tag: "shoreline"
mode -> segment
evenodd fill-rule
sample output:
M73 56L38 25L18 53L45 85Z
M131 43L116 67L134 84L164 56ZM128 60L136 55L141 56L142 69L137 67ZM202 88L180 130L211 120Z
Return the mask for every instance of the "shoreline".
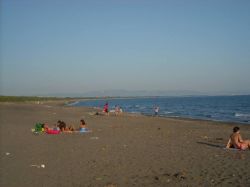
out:
M206 119L191 117L172 116L167 116L161 115L155 116L152 114L153 115L148 114L144 114L140 112L126 112L124 113L135 115L139 115L151 117L158 117L174 119L187 120L199 121L200 120L209 122L212 121L210 122L221 123L228 123L233 125L233 124L250 125L250 123L248 122L241 122L231 121L227 121L212 119ZM80 106L74 106L74 103L78 103L82 101L92 101L87 99L85 100L76 100L71 102L70 105L66 104L65 105L65 106L76 107L86 107L96 109L96 107ZM98 99L92 99L95 100L100 100ZM104 99L99 99L102 100L106 100ZM117 98L115 99L119 99L121 98Z
M80 100L76 98L73 99L71 98L67 99L56 100L38 101L32 101L12 102L0 102L0 105L17 104L21 104L19 105L26 104L45 105L50 105L60 107L77 107L90 109L97 110L101 111L103 109L97 109L96 107L80 106L73 106L74 103L77 103L82 101L101 100L106 100L104 99L94 99L96 98L88 99L89 98L84 99L80 99ZM200 121L216 123L222 124L239 125L244 125L249 126L250 124L248 123L239 122L229 121L216 120L210 119L212 120L207 119L203 119L188 117L183 117L177 116L179 117L175 117L159 115L158 114L157 118L172 119L181 120L196 121ZM143 114L141 113L123 112L123 113L123 114L127 114L135 116L155 117L152 113L152 115ZM119 98L114 98L117 99L121 99ZM131 98L126 98L129 99Z
M3 103L34 103L38 104L47 103L53 104L51 103L57 104L61 106L84 107L88 107L86 106L74 106L75 104L80 102L83 101L110 100L125 99L134 99L155 98L169 98L190 97L233 97L246 96L250 96L249 94L244 95L197 95L175 96L139 96L117 97L118 96L110 97L56 97L24 96L0 96L0 104ZM189 116L191 117L185 116L172 116L160 114L158 117L189 120L197 120L210 121L218 123L226 123L235 124L250 125L250 121L248 120L225 120L208 118L204 117L205 118L193 116L195 117ZM126 112L135 115L153 116L153 115L145 113L139 112ZM3 102L4 98L12 98L18 100L16 101L4 101ZM23 98L31 99L35 99L33 100L22 101Z

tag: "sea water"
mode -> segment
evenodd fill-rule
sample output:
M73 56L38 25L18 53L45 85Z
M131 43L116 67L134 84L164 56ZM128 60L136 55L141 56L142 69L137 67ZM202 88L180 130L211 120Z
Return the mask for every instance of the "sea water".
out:
M145 115L154 115L154 107L160 107L159 114L157 115L164 117L179 117L195 119L211 120L216 121L235 122L247 124L250 124L250 95L243 96L203 96L181 97L165 97L143 98L117 99L105 99L84 101L80 101L74 104L74 106L80 106L97 107L102 108L107 101L109 104L109 110L114 109L116 105L120 106L125 112L142 114Z

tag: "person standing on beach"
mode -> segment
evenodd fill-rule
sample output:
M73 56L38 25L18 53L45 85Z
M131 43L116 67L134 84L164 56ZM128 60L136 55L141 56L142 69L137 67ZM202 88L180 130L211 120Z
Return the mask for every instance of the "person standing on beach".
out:
M103 112L108 115L109 115L109 109L108 111L109 107L108 102L106 102L105 106L104 104Z
M117 104L115 107L115 115L119 115L120 111L120 108Z
M120 106L119 108L119 113L122 114L123 112L123 110Z
M231 135L226 147L227 148L233 148L231 147L242 150L246 150L247 148L250 149L250 140L243 140L240 134L240 128L238 127L234 127L233 130L233 134Z
M156 107L154 107L155 116L158 116L159 110L160 109L157 105Z

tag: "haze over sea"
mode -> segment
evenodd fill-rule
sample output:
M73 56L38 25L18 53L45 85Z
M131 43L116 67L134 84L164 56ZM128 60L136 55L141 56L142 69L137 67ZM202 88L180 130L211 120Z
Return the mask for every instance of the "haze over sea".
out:
M153 109L156 105L160 107L159 116L166 117L180 117L187 118L208 120L230 122L235 122L247 124L250 124L250 95L246 95L242 96L203 96L181 97L164 97L140 98L118 99L105 99L84 101L80 101L72 104L75 106L80 106L97 107L102 108L107 101L109 104L110 110L114 109L115 105L119 105L125 112L142 114L145 115L153 115L154 113Z

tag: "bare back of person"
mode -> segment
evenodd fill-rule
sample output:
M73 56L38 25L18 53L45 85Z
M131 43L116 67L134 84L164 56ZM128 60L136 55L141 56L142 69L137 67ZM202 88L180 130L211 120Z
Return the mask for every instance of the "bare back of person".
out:
M236 126L233 130L233 134L231 135L227 145L227 148L231 148L231 147L243 150L248 149L246 148L250 149L250 140L243 140L240 134L239 127L236 128Z
M234 145L232 146L236 148L240 147L240 143L242 139L240 134L238 133L234 133L230 136L231 142L231 144Z

